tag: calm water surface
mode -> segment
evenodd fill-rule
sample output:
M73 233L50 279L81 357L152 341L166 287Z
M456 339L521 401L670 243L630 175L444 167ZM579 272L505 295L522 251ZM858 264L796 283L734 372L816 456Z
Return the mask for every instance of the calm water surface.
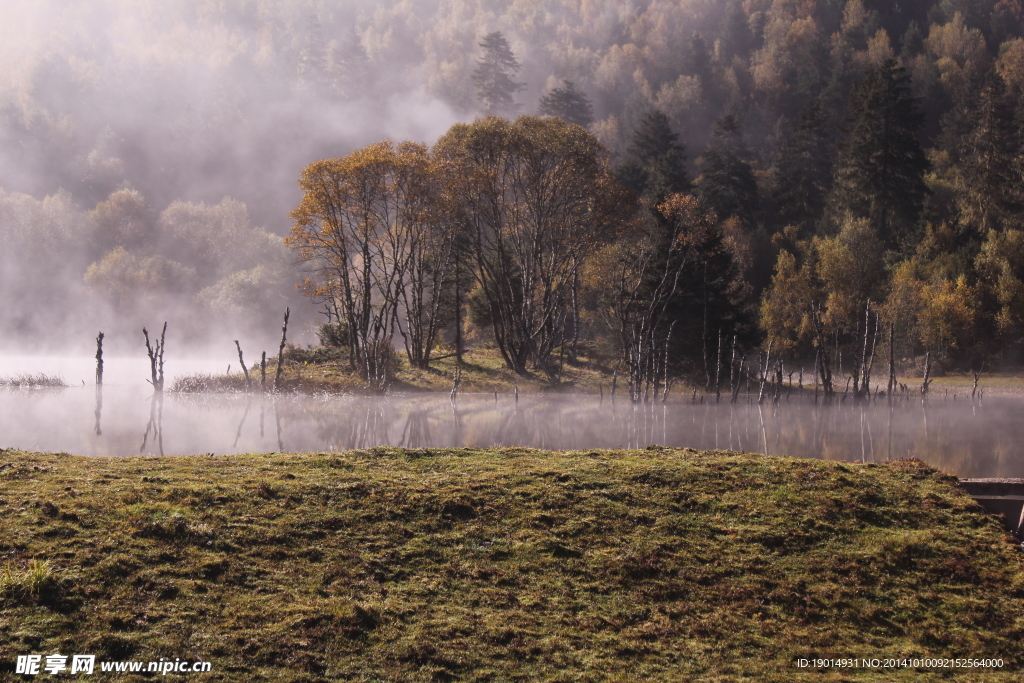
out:
M41 361L37 358L0 362L0 376L26 370L60 373L72 387L60 390L0 390L0 446L91 455L176 454L287 451L329 451L385 445L416 448L518 446L557 449L641 447L651 444L739 450L870 463L914 456L960 477L1024 477L1024 399L987 396L983 402L934 396L925 405L918 399L891 405L882 400L866 405L838 404L827 406L783 398L779 405L748 403L742 395L738 405L683 402L634 406L627 401L589 396L528 396L461 394L454 407L446 395L387 396L381 398L236 395L187 396L169 393L159 402L144 381L149 369L145 359L108 362L102 394L94 391L90 359ZM174 364L178 372L223 372L225 363L197 361ZM168 387L175 370L168 364Z

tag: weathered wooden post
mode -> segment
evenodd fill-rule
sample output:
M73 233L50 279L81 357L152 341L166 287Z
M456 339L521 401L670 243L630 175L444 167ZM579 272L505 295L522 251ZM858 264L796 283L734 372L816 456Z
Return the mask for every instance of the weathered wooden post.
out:
M731 404L736 404L738 400L738 396L741 386L745 370L745 366L746 354L744 353L741 358L736 372L735 381L731 389L732 393L731 398Z
M267 352L263 351L260 365L261 375L261 392L266 394L266 353Z
M896 372L894 356L894 322L890 322L889 339L889 375L887 389L887 394L891 400L892 395L896 392L897 388Z
M721 327L718 334L718 348L716 360L715 387L716 404L720 402L720 385L721 373L722 351L722 340Z
M771 355L770 356L773 343L773 340L770 340L765 358L764 366L761 371L760 385L758 399L758 404L763 404L765 384L767 380Z
M929 379L931 363L930 356L930 350L926 352L925 366L922 385L921 388L922 397L928 394L930 382L932 381Z
M814 401L816 405L818 401L819 372L819 368L821 352L820 347L816 352L815 360L814 375Z
M288 321L290 312L290 308L286 308L286 312L284 316L284 320L282 328L282 337L280 345L274 384L274 392L278 390L282 372L283 358L283 354L286 343L286 337Z
M103 334L101 331L98 337L96 337L96 386L103 386ZM977 386L978 382L975 382L975 386Z
M734 403L735 392L734 388L736 380L736 347L737 335L734 334L731 347L730 366L730 378L729 382L730 398L731 396L730 402Z
M457 366L455 369L452 388L450 394L450 400L453 406L456 400L462 377L462 368Z
M238 354L239 359L245 379L245 388L247 393L251 390L251 385L249 373L246 364L244 363L243 354L238 340L234 340Z

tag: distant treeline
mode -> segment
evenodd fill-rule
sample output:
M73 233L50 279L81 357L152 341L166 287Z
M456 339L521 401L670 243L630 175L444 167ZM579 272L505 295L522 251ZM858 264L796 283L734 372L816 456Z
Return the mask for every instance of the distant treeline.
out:
M40 200L24 194L0 191L0 284L4 305L0 310L0 327L6 348L19 347L35 351L87 346L100 328L110 333L116 353L124 349L125 335L130 333L133 348L141 342L141 328L170 319L175 338L196 346L219 341L231 330L263 330L271 339L283 309L295 300L293 260L280 237L252 224L245 204L227 197L215 205L177 201L157 213L138 191L122 188L88 211L79 210L69 192L61 191Z
M721 386L721 373L736 377L753 346L766 351L751 367L761 376L782 374L781 361L814 359L814 372L827 393L850 372L855 396L867 392L875 356L888 353L890 391L897 363L918 355L976 369L1015 354L1024 328L1024 260L1013 254L1024 245L1020 134L1006 82L995 69L988 72L975 99L963 107L956 159L941 207L932 162L921 141L924 118L907 70L888 55L853 83L838 138L830 131L820 98L809 99L779 153L773 213L761 214L759 184L735 114L723 115L698 163L701 174L690 182L684 148L667 115L655 109L642 119L617 167L607 149L580 125L564 121L590 104L577 92L561 117L487 118L453 127L432 149L417 143L382 143L307 167L300 182L305 192L288 243L314 268L305 288L327 314L325 340L348 348L350 366L370 378L385 375L396 333L402 337L410 363L425 368L444 330L453 327L457 354L462 351L464 301L471 325L488 330L510 369L525 373L528 363L556 378L562 359L575 357L582 339L617 349L634 400L656 394L682 373ZM476 77L485 107L509 106L517 67L499 33L482 42L485 54Z
M458 268L441 286L437 320L421 331L402 319L414 362L420 363L438 334L489 329L516 369L528 363L547 368L587 339L612 343L653 382L682 371L712 378L736 341L738 357L771 343L774 356L812 361L827 349L837 376L855 372L869 348L907 360L929 356L947 366L974 367L1020 361L1024 345L1024 251L1021 134L1024 111L1024 6L1020 0L760 0L605 3L566 0L310 3L272 2L142 2L110 11L121 20L83 37L80 27L103 16L50 11L45 26L63 41L51 44L26 29L7 37L18 55L0 86L0 184L46 199L4 194L0 223L5 295L20 301L1 313L6 329L32 329L40 310L74 311L81 282L123 311L156 292L247 312L279 307L291 287L286 252L262 231L235 231L233 215L248 205L273 232L285 232L283 216L293 205L292 175L312 158L336 157L396 130L443 130L453 119L540 113L581 125L591 136L579 137L599 202L575 205L586 234L564 252L557 230L540 252L546 272L512 253L489 265L506 283L492 292L485 248L468 240L482 225L463 224L440 241ZM496 136L571 135L549 123L484 119L417 153L426 167L482 172L453 151L455 134ZM113 226L145 196L149 203L143 233ZM475 177L431 170L422 174L450 194ZM190 210L225 216L190 222L207 247L190 244L181 223ZM441 204L464 222L484 210L446 196ZM624 262L633 264L635 302L608 293L625 288ZM365 369L378 332L371 332L352 355ZM708 234L705 246L678 246L674 231ZM318 278L308 291L324 297L330 279ZM11 27L33 10L27 2L11 15ZM409 162L410 147L388 151ZM679 281L661 282L679 263ZM407 296L392 286L383 299ZM492 215L489 229L509 221ZM39 274L55 262L60 273Z

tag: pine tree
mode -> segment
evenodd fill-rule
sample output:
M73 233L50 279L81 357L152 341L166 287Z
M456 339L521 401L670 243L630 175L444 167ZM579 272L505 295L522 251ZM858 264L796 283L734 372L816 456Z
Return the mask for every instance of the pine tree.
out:
M836 184L837 209L857 217L868 218L880 237L889 245L906 244L919 216L928 190L922 178L930 166L917 137L925 121L917 99L911 95L908 74L894 59L889 59L867 73L864 79L855 84L848 106L846 122L848 135L840 155Z
M563 87L555 89L540 98L540 114L553 116L572 124L576 124L585 128L593 122L593 107L584 93L576 88L570 80L563 80Z
M645 197L655 206L671 193L689 193L691 186L686 167L685 145L679 140L679 135L672 131L668 118L664 113L654 110L644 116L633 136L627 151L628 159L617 171L620 181L637 195Z
M664 320L650 332L662 343L670 342L671 357L705 357L713 330L721 328L731 333L739 332L742 338L748 324L742 306L743 294L737 265L725 243L720 224L711 216L706 217L713 229L691 233L690 264L677 275L674 291L663 300ZM635 296L646 305L650 304L652 293L672 266L671 255L678 230L673 219L661 210L668 205L693 202L693 198L680 198L693 190L686 168L685 147L671 128L667 116L659 111L652 111L643 117L627 149L628 159L617 171L620 181L642 198L649 209L645 216L646 243L655 255ZM670 321L682 321L668 334ZM706 214L702 207L698 213Z
M525 85L514 81L520 67L507 41L501 32L492 32L484 37L479 46L483 48L484 53L473 74L478 98L485 113L498 115L503 114L513 114L518 108L514 100L515 93L523 89Z
M698 193L704 205L723 219L733 216L738 217L748 229L753 229L759 201L757 186L752 167L745 159L748 154L743 142L739 120L733 114L726 114L717 123L708 147L698 160L702 171L696 182Z
M372 85L368 76L370 68L368 56L357 32L353 28L348 31L347 37L333 44L328 70L333 79L336 91L342 94L353 96L358 92L365 93Z
M819 100L815 98L808 101L791 133L783 143L777 168L779 183L774 199L779 228L792 225L805 234L811 231L814 224L823 213L833 174L832 170L835 153L828 120Z
M323 34L323 28L318 15L311 14L306 17L305 24L304 43L299 53L298 72L300 77L303 82L311 83L321 81L325 74L327 49Z
M900 58L903 63L907 63L913 58L924 51L924 41L923 36L916 22L911 21L901 40L901 49Z
M753 39L749 20L741 2L734 0L727 11L723 21L719 46L719 52L722 58L722 63L729 64L733 56L737 56L744 61L749 58L753 45Z
M1010 217L1020 212L1022 208L1019 186L1020 177L1018 163L1021 157L1021 140L1015 124L1013 107L1007 95L1005 82L994 70L987 77L971 117L971 133L966 136L961 151L960 177L961 193L959 202L962 220L984 236L988 230L1007 227Z
M712 64L712 54L707 42L702 34L696 32L690 40L689 53L685 60L685 71L700 78L705 87L709 87L714 79Z

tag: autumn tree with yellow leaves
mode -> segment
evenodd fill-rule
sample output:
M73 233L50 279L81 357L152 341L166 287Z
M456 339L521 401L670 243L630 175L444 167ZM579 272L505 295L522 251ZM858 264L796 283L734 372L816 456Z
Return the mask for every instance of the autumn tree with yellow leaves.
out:
M299 181L305 196L292 214L295 225L286 241L308 265L314 276L306 280L306 293L324 305L330 322L338 325L339 336L347 343L350 365L372 384L384 388L390 377L391 347L403 301L413 320L424 322L424 290L410 296L405 287L411 270L418 273L424 268L421 251L432 230L438 227L434 207L436 200L426 147L406 142L396 148L389 140L356 151L342 158L318 161L305 168Z
M386 350L397 335L403 338L411 365L427 368L433 343L459 318L466 285L456 272L461 268L474 279L473 305L477 324L486 324L508 368L523 375L531 368L557 378L566 347L578 338L583 307L603 307L616 332L634 401L668 383L671 330L707 324L680 299L693 294L698 307L709 307L709 287L725 297L742 289L731 246L717 218L690 195L671 194L655 208L639 202L613 178L606 149L582 127L554 118L524 116L512 121L493 117L455 126L431 149L408 142L397 146L387 141L306 167L300 182L306 195L292 216L296 223L287 242L310 267L305 293L323 305L338 338L347 345L351 365L372 382L386 374Z
M552 353L566 342L573 318L580 272L586 260L607 240L629 206L625 196L612 176L604 147L583 128L558 119L524 116L512 121L493 117L455 126L438 141L434 151L456 219L463 228L467 252L498 348L508 368L524 374L530 361L549 374L553 374Z

